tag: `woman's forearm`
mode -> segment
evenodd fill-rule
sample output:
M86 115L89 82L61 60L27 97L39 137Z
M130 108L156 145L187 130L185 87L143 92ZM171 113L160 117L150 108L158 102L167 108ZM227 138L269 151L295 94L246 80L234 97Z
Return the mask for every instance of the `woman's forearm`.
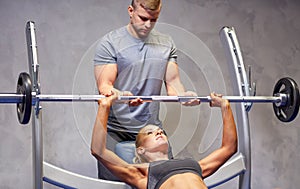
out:
M222 146L213 152L203 159L199 161L201 167L203 172L202 173L202 174L205 179L208 175L209 176L219 169L237 150L237 136L236 127L232 111L230 105L228 101L214 101L213 104L221 108L223 123L223 127Z
M92 136L91 147L91 151L92 155L96 157L97 159L102 156L103 152L106 150L106 145L107 125L107 121L109 113L110 106L109 105L105 100L101 100L103 101L99 102L99 105L97 113L96 118L94 125Z
M237 150L237 134L235 122L233 114L231 109L230 105L231 104L227 101L223 103L221 107L223 123L223 134L222 143L222 147L225 147L233 153L235 153Z

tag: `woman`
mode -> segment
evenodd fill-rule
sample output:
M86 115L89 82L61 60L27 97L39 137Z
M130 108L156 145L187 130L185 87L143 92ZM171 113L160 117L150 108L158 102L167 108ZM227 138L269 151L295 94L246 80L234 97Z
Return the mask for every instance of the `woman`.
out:
M118 98L116 93L111 96L99 100L99 106L96 119L94 126L92 138L91 151L92 155L100 161L115 175L128 184L139 189L203 189L207 188L204 183L203 179L214 173L222 165L237 151L237 137L236 128L232 111L228 100L222 99L221 95L211 93L211 98L210 107L221 107L223 122L222 146L200 161L196 161L190 158L180 160L176 159L168 160L168 141L166 136L162 130L158 127L153 125L149 125L141 129L136 139L136 147L137 159L143 163L135 164L128 164L111 151L106 148L107 121L111 105Z

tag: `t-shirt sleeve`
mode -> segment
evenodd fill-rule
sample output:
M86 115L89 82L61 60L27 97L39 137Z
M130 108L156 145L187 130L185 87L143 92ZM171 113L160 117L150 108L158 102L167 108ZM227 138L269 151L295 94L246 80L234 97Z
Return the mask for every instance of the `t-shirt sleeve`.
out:
M115 50L113 46L113 45L109 39L109 38L107 35L103 37L98 44L95 51L94 62L94 64L95 66L100 65L111 64L115 64L116 62L116 55Z
M171 47L169 59L169 62L173 62L177 63L177 49L175 44L172 38L170 36L171 40L170 38L171 42Z

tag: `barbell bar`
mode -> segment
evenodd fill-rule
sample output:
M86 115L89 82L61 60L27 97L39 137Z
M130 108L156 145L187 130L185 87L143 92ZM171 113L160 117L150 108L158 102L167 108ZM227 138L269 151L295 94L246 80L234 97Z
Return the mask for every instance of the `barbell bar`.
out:
M95 102L102 98L106 97L103 95L66 95L56 94L46 95L42 94L38 95L35 95L35 91L31 93L32 99L32 105L35 105L37 101L44 102L88 102L93 101ZM198 99L202 102L210 102L212 97L208 96L157 96L119 96L117 101L122 102L133 100L139 98L146 102L158 101L161 102L186 102L190 100ZM236 103L240 102L263 103L276 103L280 106L284 105L286 101L287 95L282 94L279 96L226 96L222 96L223 99L227 99L231 102L236 102ZM22 103L25 96L24 94L10 93L2 93L0 96L0 103Z
M22 72L19 76L17 86L17 93L0 93L0 103L17 103L17 113L20 124L26 124L30 121L31 108L40 102L95 102L106 96L101 95L57 95L37 94L32 91L32 86L31 79L28 73ZM222 98L226 99L231 102L240 103L244 102L257 103L273 103L273 108L276 116L280 121L287 122L294 120L298 113L300 100L298 86L293 79L287 77L279 80L276 84L273 92L273 96L223 96ZM139 98L146 102L158 101L161 102L186 102L190 100L197 99L203 102L210 102L211 100L210 96L137 96L119 96L117 101L124 102Z

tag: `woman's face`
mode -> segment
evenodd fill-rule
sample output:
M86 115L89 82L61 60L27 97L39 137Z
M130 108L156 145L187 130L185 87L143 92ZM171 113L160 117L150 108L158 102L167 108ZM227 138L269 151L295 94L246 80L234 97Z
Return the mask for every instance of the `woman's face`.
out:
M138 143L138 146L136 147L141 147L148 151L161 151L166 152L164 151L168 150L168 141L167 137L162 129L154 125L149 125L145 127L139 132L139 137L136 139L140 140L136 143Z

